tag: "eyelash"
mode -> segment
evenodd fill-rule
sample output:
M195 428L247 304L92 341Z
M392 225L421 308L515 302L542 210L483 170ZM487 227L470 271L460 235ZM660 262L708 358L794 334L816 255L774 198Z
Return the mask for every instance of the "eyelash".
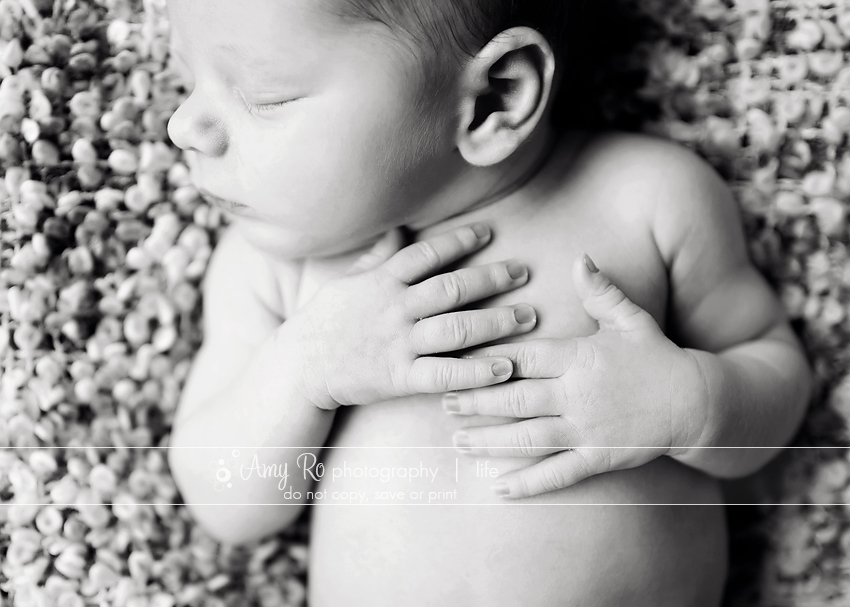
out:
M273 103L256 105L246 101L245 102L249 114L253 113L256 110L258 113L264 111L268 111L275 108L280 107L290 102L286 101Z

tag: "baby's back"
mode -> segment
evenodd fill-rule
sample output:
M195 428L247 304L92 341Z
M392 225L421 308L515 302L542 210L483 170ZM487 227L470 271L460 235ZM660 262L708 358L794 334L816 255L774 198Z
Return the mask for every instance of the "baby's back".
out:
M506 423L505 418L451 417L442 411L439 396L418 396L380 404L340 409L323 457L326 474L317 485L312 515L310 605L490 605L718 605L726 568L726 536L721 494L716 481L665 456L641 468L599 475L574 486L532 498L503 501L490 490L492 469L499 474L538 462L541 458L479 458L462 455L452 447L452 433L465 426ZM446 228L480 219L493 228L494 242L462 263L472 265L515 258L530 267L530 280L524 287L481 303L480 307L525 302L534 306L539 318L536 330L513 341L544 337L569 338L590 335L597 329L582 307L570 277L570 265L583 250L635 301L664 325L667 294L666 270L656 251L643 213L653 185L646 175L630 169L627 154L639 151L640 137L606 136L592 139L562 174L544 177L508 204L489 206L453 220ZM412 468L422 476L409 478Z

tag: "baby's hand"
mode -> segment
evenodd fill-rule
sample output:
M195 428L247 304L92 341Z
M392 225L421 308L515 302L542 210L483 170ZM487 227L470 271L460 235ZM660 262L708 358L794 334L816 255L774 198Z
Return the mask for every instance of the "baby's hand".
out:
M586 312L599 322L600 329L595 335L574 339L542 339L480 348L472 356L509 356L515 363L514 377L526 378L498 386L444 395L444 410L457 415L484 415L531 419L503 425L471 427L455 434L455 446L464 453L501 457L549 457L529 467L501 475L492 489L498 494L512 498L532 496L564 488L596 474L640 466L666 454L675 454L674 448L687 433L689 420L681 419L682 386L693 386L699 370L694 358L667 338L651 315L633 303L585 255L574 266L574 280Z
M317 407L330 410L342 405L369 404L404 396L488 386L508 380L512 372L511 360L505 356L465 359L433 355L457 351L505 337L525 333L537 324L534 310L526 304L491 309L451 312L468 304L519 287L529 279L525 266L512 261L459 269L449 273L437 274L441 269L488 244L491 235L488 226L475 223L409 246L373 268L333 280L320 287L315 296L281 325L281 340L291 350L303 395Z

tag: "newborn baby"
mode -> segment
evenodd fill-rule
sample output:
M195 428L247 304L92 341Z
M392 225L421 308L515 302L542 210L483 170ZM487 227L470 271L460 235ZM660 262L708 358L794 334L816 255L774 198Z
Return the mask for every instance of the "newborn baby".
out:
M436 0L425 3L389 0L168 0L174 53L194 88L169 121L169 136L185 153L195 183L210 203L225 208L233 221L213 254L204 288L204 341L187 382L174 423L169 461L181 493L198 522L223 542L247 542L285 529L312 502L308 601L314 606L532 605L718 606L726 573L726 532L719 478L741 477L758 469L792 438L811 391L808 365L774 294L748 260L735 200L718 175L697 156L674 144L645 136L560 129L556 92L580 96L563 77L569 33L582 26L568 0ZM322 475L323 470L408 470L385 478ZM429 498L404 498L419 464ZM221 467L220 487L203 473L238 458L239 470Z

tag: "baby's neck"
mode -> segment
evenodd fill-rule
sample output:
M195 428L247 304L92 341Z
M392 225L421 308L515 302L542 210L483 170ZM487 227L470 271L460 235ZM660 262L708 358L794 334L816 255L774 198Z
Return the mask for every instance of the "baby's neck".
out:
M473 222L483 222L493 226L497 221L502 221L517 213L529 214L535 204L539 204L544 198L541 194L553 180L563 176L576 157L580 146L588 134L580 131L570 131L559 137L554 134L537 142L534 150L528 150L527 159L515 178L467 206L457 213L423 225L411 224L406 227L414 233L416 240L422 240L439 233Z
M496 229L500 224L516 214L526 215L533 211L533 207L543 203L545 190L553 181L561 179L577 155L579 148L587 133L579 131L571 131L559 136L551 132L528 143L521 162L517 162L509 169L501 168L502 174L496 178L483 179L480 183L467 184L470 191L467 197L457 190L443 193L441 197L446 204L428 205L436 211L432 217L421 217L403 226L410 234L409 244L472 222L483 222ZM335 256L309 258L309 264L315 269L320 268L329 275L343 273L362 255L371 249L371 243ZM459 196L472 201L459 208L457 202Z

